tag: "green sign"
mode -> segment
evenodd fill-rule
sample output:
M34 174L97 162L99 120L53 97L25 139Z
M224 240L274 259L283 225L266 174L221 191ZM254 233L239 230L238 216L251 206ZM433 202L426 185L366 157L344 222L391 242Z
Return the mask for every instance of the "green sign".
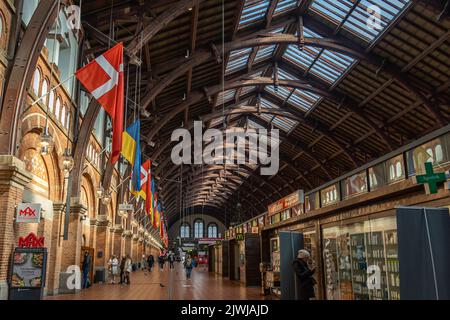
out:
M240 233L236 234L236 240L239 241L243 241L244 239L244 234Z
M436 194L438 191L438 183L447 181L446 174L444 173L434 173L432 163L428 162L426 163L425 164L425 168L426 174L424 175L417 175L415 178L416 183L421 184L425 184L425 189L427 194Z

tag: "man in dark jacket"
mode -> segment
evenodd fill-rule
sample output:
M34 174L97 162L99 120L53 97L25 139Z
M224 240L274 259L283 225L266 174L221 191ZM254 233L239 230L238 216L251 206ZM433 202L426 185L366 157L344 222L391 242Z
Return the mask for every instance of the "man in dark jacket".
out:
M120 284L124 284L125 282L125 273L126 269L125 271L126 258L127 257L123 256L120 263Z
M150 272L152 271L154 263L154 257L151 253L148 257L148 267Z
M315 272L315 268L310 269L308 265L307 261L311 254L306 250L303 249L298 251L297 259L293 261L293 268L297 278L297 300L308 300L315 297L314 290L314 286L316 282L312 276Z
M84 256L83 265L82 263L83 275L83 288L88 288L89 284L89 275L92 262L92 258L88 251L85 251Z

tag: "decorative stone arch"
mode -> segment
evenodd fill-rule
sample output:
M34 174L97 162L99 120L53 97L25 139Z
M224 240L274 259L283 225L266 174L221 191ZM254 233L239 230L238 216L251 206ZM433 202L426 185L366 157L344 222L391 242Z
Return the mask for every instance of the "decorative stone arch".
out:
M27 170L33 173L43 180L43 176L39 176L39 171L42 171L42 168L37 168L43 165L45 169L48 184L46 187L48 188L47 197L50 200L57 202L62 202L64 198L63 178L60 171L59 164L59 156L55 148L50 155L43 156L40 154L40 150L36 147L39 143L39 135L38 130L31 130L23 136L18 155L20 160L24 161ZM36 164L38 167L34 168Z

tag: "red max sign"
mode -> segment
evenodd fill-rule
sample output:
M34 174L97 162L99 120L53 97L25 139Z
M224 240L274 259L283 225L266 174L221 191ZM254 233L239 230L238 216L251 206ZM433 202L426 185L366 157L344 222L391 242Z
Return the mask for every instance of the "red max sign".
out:
M19 223L39 223L40 221L41 208L41 204L20 203L17 208L16 222Z
M19 238L18 247L29 248L39 248L44 247L44 242L45 238L43 237L37 237L34 233L30 233L27 237L21 237Z

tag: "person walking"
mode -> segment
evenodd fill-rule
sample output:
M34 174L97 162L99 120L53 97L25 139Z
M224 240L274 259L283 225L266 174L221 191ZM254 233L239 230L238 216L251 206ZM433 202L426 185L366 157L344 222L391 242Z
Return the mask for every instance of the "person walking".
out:
M150 272L152 271L154 264L154 257L151 253L148 257L148 267Z
M193 267L193 260L190 255L186 255L185 262L184 260L184 265L186 272L186 276L188 280L189 278L190 280Z
M308 260L310 257L310 253L306 250L303 249L298 251L297 259L293 260L293 268L297 278L297 284L296 282L297 290L297 300L309 300L315 297L314 286L316 283L315 279L311 276L315 273L315 267L311 268L308 265Z
M159 255L158 260L160 271L163 271L164 265L165 259L164 261L164 257L161 253L161 255Z
M174 268L174 264L175 258L173 253L170 253L168 257L169 264L169 268L172 269Z
M125 270L126 260L127 260L125 256L123 256L120 263L120 284L124 284L125 280L125 274L126 268Z
M82 288L84 289L89 287L90 285L90 281L89 276L91 267L92 259L92 258L88 251L85 251L84 256L82 267L83 271L83 284Z
M132 260L128 254L125 261L125 267L124 265L125 271L125 281L127 285L130 285L130 275L132 271Z
M116 283L115 278L119 273L119 262L116 256L114 255L113 255L108 262L111 278L111 284L115 284Z
M141 269L142 271L146 269L146 260L147 262L146 255L144 254L142 255L141 264Z

